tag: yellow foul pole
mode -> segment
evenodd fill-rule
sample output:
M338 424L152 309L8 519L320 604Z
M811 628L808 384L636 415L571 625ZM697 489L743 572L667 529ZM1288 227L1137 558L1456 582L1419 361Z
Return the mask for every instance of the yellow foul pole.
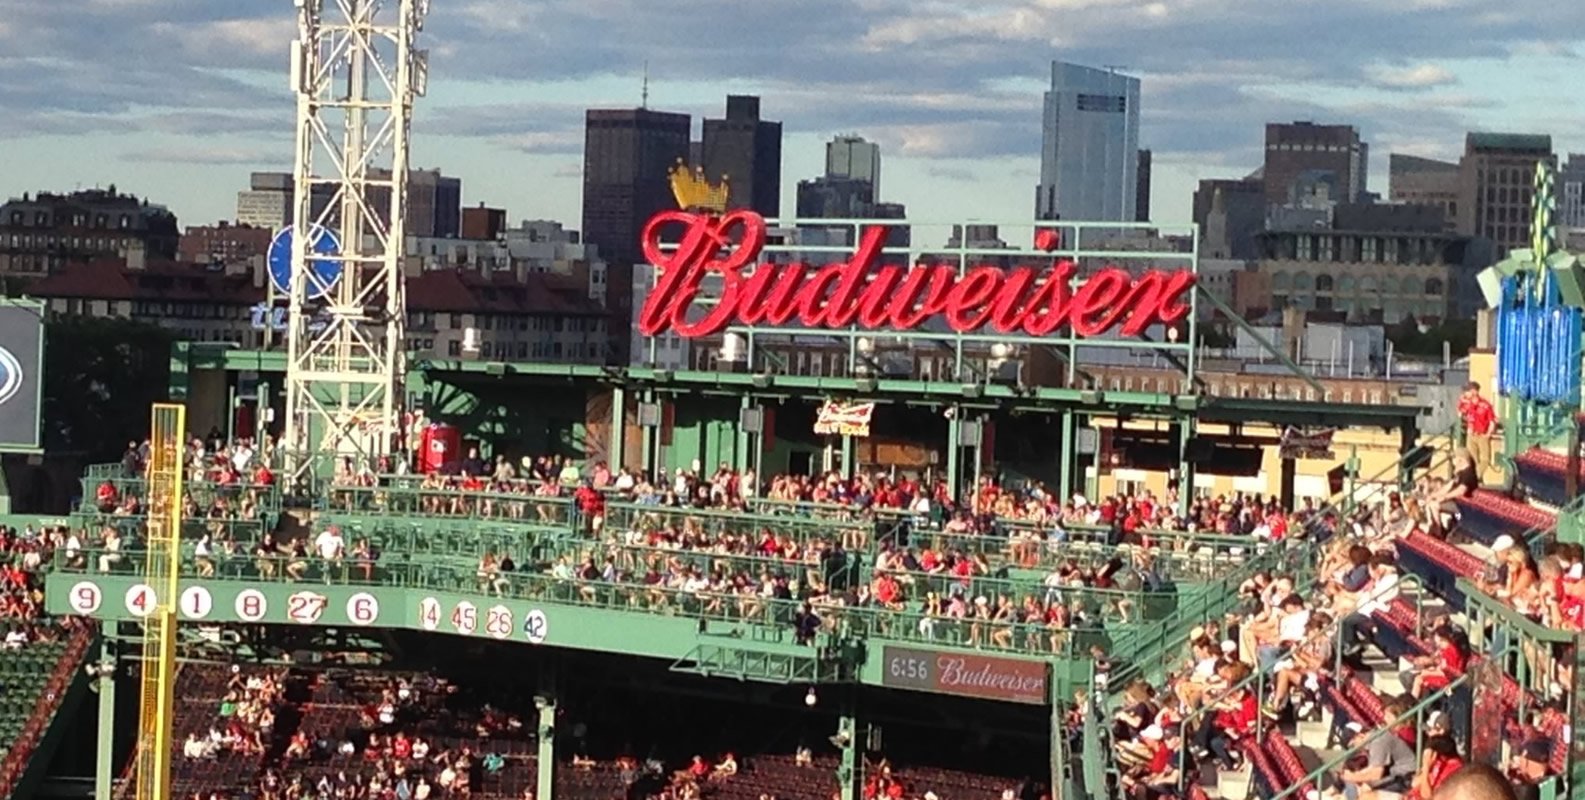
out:
M143 600L152 606L144 622L144 657L141 686L140 748L135 775L137 800L171 800L172 721L175 686L175 659L182 501L185 407L179 404L154 404L151 415L151 443L147 476L148 526L146 584L153 591Z

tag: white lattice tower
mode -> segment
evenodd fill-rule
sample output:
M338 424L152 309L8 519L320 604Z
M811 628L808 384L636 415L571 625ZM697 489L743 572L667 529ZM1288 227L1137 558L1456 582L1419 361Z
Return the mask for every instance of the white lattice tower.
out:
M398 427L405 367L403 271L410 126L414 99L423 94L427 76L426 54L412 47L428 9L428 0L297 0L299 35L292 48L292 84L297 96L292 272L288 310L285 440L289 478L298 479L342 456L371 460L390 451ZM340 245L332 255L307 257L324 230L332 233ZM339 279L321 279L339 268Z

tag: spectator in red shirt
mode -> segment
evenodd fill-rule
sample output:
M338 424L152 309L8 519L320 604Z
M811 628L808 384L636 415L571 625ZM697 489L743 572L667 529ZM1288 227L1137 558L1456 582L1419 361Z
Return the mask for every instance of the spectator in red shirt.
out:
M1470 381L1458 403L1458 411L1465 427L1466 446L1474 462L1477 474L1483 481L1486 472L1493 464L1492 437L1496 424L1496 417L1493 405L1480 394L1480 384Z

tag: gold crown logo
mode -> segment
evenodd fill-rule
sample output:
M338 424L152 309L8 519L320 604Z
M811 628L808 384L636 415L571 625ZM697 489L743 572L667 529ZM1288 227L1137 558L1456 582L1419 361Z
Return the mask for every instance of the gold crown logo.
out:
M669 173L671 187L681 209L689 211L702 211L725 212L729 195L729 183L725 175L719 185L711 184L704 174L702 167L697 167L691 170L680 159Z

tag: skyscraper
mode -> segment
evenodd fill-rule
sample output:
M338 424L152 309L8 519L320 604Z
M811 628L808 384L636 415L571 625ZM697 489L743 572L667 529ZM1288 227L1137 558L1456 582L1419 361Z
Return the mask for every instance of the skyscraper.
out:
M880 196L881 157L879 145L856 135L842 135L834 138L826 144L826 177L851 179L867 181L870 185L874 196Z
M596 246L609 263L631 264L642 258L638 240L645 222L658 211L676 207L668 179L669 169L689 155L691 120L688 115L641 109L589 110L586 115L582 228L585 242Z
M1569 153L1567 161L1559 171L1556 182L1556 192L1558 200L1558 223L1565 228L1580 230L1585 229L1585 154Z
M1368 147L1355 127L1348 125L1319 125L1305 120L1286 124L1267 123L1263 174L1267 207L1311 206L1317 192L1325 190L1329 203L1363 202L1367 200Z
M1111 71L1053 61L1051 89L1045 94L1041 173L1036 202L1036 218L1084 221L1134 221L1136 217L1140 80Z
M1460 171L1459 164L1409 155L1393 153L1389 157L1389 199L1395 203L1408 203L1435 206L1442 209L1450 229L1458 218L1458 202Z
M1494 243L1500 259L1509 249L1528 247L1530 243L1534 181L1538 162L1544 161L1557 166L1550 136L1500 133L1467 133L1466 148L1460 162L1460 190L1458 202L1458 232L1465 235L1486 237Z
M1148 222L1151 218L1151 184L1153 153L1148 149L1143 149L1138 151L1136 175L1136 195L1134 220L1140 222Z
M585 243L595 245L607 264L607 307L610 311L609 339L616 363L627 363L631 339L633 267L643 259L640 242L643 227L656 212L676 207L669 183L669 169L689 156L691 119L688 115L641 109L589 110L586 115L582 228Z
M724 176L730 181L728 207L751 209L766 217L779 216L782 123L762 120L760 116L760 99L754 96L728 95L725 119L704 119L702 145L702 165L708 180L718 181Z

